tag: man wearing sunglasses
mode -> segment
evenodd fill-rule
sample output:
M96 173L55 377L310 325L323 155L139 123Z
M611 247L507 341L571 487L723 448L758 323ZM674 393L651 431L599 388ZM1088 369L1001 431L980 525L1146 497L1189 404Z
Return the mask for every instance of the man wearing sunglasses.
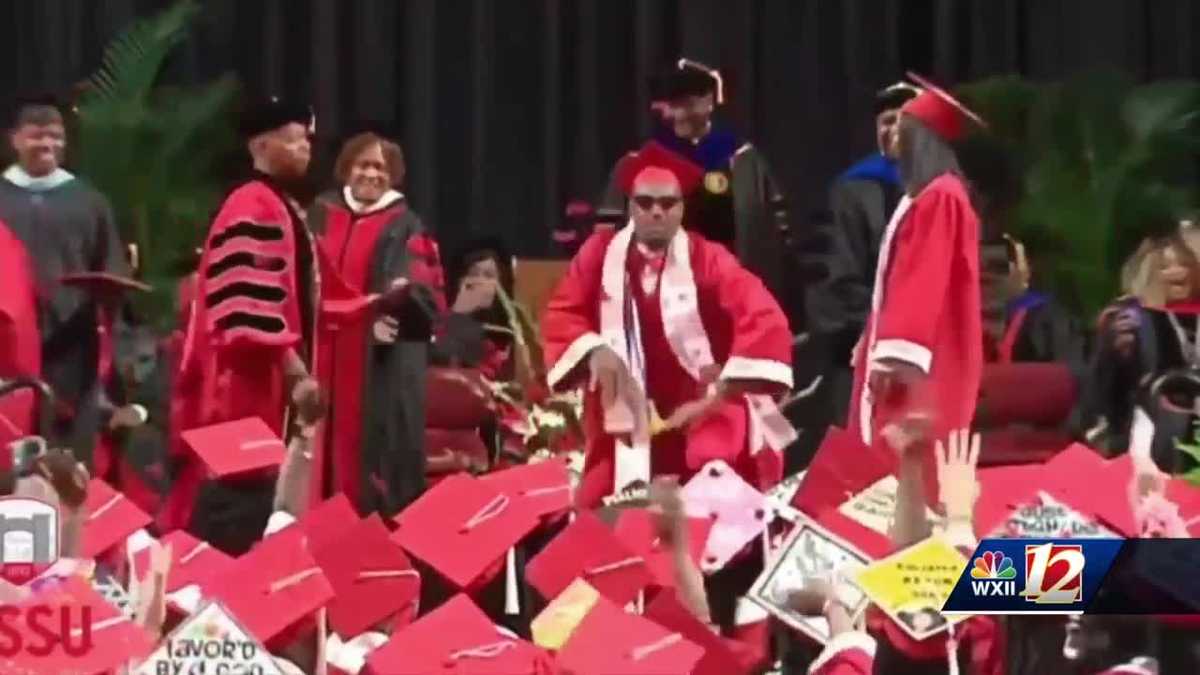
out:
M704 170L651 141L622 166L617 179L628 199L629 223L619 231L597 231L581 248L548 305L541 321L550 387L586 386L585 417L587 460L576 503L585 508L598 506L614 495L645 489L653 476L675 475L685 482L710 460L723 460L754 486L766 488L779 480L782 468L780 451L795 435L770 398L791 388L791 336L784 313L760 279L745 269L725 247L683 227L686 198L701 182Z

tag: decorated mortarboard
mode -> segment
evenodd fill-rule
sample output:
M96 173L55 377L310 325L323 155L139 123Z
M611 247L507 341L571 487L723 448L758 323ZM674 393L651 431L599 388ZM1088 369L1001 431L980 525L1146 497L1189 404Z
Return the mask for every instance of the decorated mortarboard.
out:
M46 608L45 613L54 617L53 631L65 629L68 635L60 635L62 641L45 653L32 647L44 644L47 636L44 627L25 621L13 621L6 624L6 643L26 645L12 656L0 657L0 672L13 674L24 673L97 673L108 672L131 661L139 661L154 649L154 638L118 609L109 603L84 579L72 576L55 587L27 599L24 604Z
M80 556L86 558L95 558L105 553L124 541L135 532L151 523L153 519L125 496L101 479L94 478L88 483L87 496L84 504L85 520L82 528Z
M600 597L557 655L557 661L564 668L575 675L639 675L649 673L686 675L692 673L705 654L705 649L690 640L681 632L666 628L646 618L628 613L609 600Z
M227 609L219 602L210 602L181 624L133 671L133 675L157 675L161 673L255 673L263 675L282 675L285 671L258 639Z
M290 101L277 96L272 96L248 104L243 108L239 122L239 130L242 136L247 139L278 129L292 123L297 123L307 128L310 134L315 132L316 119L312 107L308 104Z
M253 549L240 557L223 573L207 583L209 597L219 601L260 641L269 642L289 629L309 619L333 597L333 590L328 580L307 549L301 537L272 536L266 539Z
M670 68L650 80L651 95L655 100L670 101L693 96L713 95L715 103L719 105L725 103L724 80L720 72L704 64L682 57Z
M570 525L560 533L526 565L525 578L546 600L555 598L577 579L583 579L612 601L623 605L635 600L637 596L652 580L645 557L630 550L605 523L591 512L581 512Z
M402 623L408 623L416 616L421 586L421 578L399 545L390 539L388 529L375 513L366 519L344 527L341 537L314 550L312 555L332 585L335 595L328 609L328 619L333 632L348 640L399 614Z
M540 520L529 510L521 507L498 487L466 475L459 474L448 477L426 492L395 518L398 528L392 535L408 553L427 563L459 589L467 590L497 572L506 552L537 527Z
M700 566L704 572L710 573L722 568L737 554L764 531L771 519L769 505L764 495L751 486L723 461L713 460L708 463L683 487L681 495L687 515L691 518L706 518L711 520L712 525Z
M595 605L601 597L598 591L583 579L576 579L544 608L531 622L530 629L534 642L540 647L554 651L561 649L579 625Z
M550 658L544 651L530 643L503 632L465 595L460 594L413 623L395 632L387 643L370 654L367 660L366 672L376 675L410 673L414 675L430 673L532 673L545 672Z
M704 174L703 168L671 151L656 141L649 141L636 152L626 155L618 164L615 171L617 184L625 194L632 195L637 180L645 171L654 169L667 172L675 177L683 194L689 194L699 186Z
M181 435L184 442L200 459L213 477L223 478L244 475L266 470L272 470L280 466L285 458L287 450L285 444L260 418L252 417L186 430Z
M950 142L958 141L966 134L968 121L982 128L988 127L983 119L946 91L922 77L910 71L907 76L922 89L921 93L904 104L901 111L918 119L944 140Z
M920 88L904 81L900 81L883 88L876 92L874 101L876 114L900 108L906 103L923 92Z

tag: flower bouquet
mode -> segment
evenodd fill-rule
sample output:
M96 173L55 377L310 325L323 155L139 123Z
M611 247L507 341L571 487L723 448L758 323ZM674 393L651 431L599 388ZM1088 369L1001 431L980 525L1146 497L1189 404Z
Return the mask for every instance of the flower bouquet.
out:
M497 292L509 324L505 332L511 332L513 340L514 377L508 381L487 381L496 408L502 457L512 463L533 463L555 457L565 457L574 475L581 471L584 440L582 417L583 394L580 388L558 393L550 391L546 383L546 370L540 333L528 310L500 288Z

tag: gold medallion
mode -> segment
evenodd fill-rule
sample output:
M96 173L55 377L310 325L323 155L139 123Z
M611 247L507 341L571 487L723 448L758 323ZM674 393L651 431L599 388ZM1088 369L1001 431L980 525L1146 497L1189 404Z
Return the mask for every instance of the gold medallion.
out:
M717 194L723 194L729 189L729 181L725 173L713 171L706 174L704 178L705 189L710 193Z

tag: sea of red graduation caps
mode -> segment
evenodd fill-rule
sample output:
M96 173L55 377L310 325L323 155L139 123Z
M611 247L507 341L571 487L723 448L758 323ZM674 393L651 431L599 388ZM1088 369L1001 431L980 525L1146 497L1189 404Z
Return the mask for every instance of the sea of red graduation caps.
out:
M162 537L173 553L166 593L196 584L206 599L218 599L251 634L273 651L313 632L317 610L326 606L329 629L346 641L383 624L391 627L390 640L370 654L362 673L435 672L464 659L486 665L487 672L554 672L561 667L574 673L669 672L731 673L765 657L766 623L758 622L726 640L689 615L675 598L671 560L656 539L650 513L639 509L624 509L613 525L590 512L571 514L568 471L564 462L548 461L477 477L457 474L438 483L390 523L375 515L360 519L342 495L314 507L295 522L268 535L249 552L235 559L180 531ZM1044 464L981 468L982 494L976 509L976 529L980 537L994 531L1041 490L1120 533L1131 536L1136 528L1126 495L1132 472L1128 459L1105 460L1083 446L1071 446ZM531 536L558 532L525 566L525 580L548 602L579 578L586 579L602 596L555 654L499 630L471 596L506 571L507 551ZM811 465L791 505L875 559L893 552L888 539L839 513L838 505L894 470L894 458L863 447L843 432L832 432ZM764 526L776 543L788 524L762 512L765 500L730 472L700 488L684 487L688 514L710 513L710 518L691 518L692 557L705 568L742 556L760 542ZM152 518L102 481L92 480L81 547L84 557L120 561L129 536L150 523ZM155 642L133 624L108 621L100 648L70 662L80 672L97 672L150 654ZM53 602L93 605L95 623L117 614L87 583L66 585ZM260 466L233 465L213 444L192 443L216 475L268 469L281 455ZM1188 520L1200 513L1195 489L1173 481L1166 490ZM444 584L451 599L434 608L418 607L422 584ZM143 549L132 559L139 578L148 564L149 552ZM186 617L186 610L169 601L169 625ZM645 609L640 616L625 609L639 601ZM414 571L414 558L425 572Z

